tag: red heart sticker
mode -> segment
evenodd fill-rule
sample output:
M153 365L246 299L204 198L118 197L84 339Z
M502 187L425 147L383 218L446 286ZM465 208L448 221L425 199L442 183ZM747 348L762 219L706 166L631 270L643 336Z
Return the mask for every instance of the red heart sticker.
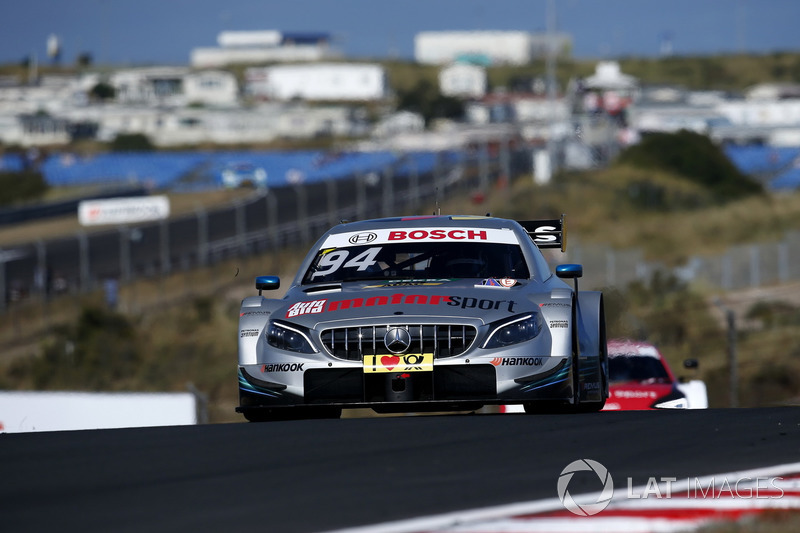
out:
M381 356L381 364L388 369L391 370L399 364L400 360L400 356Z

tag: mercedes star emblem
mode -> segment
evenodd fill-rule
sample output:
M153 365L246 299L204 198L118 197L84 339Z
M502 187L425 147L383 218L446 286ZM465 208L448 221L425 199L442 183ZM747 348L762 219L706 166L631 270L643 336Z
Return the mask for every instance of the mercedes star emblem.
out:
M394 354L399 354L405 352L411 346L411 336L407 329L397 327L389 328L384 338L384 342L387 349Z

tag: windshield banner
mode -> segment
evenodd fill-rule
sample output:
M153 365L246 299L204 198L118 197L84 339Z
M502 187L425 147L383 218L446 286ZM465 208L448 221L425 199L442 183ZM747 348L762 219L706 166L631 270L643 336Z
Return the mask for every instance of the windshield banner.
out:
M479 242L509 244L518 244L519 242L513 231L509 229L473 228L446 227L442 228L392 228L369 231L343 233L330 235L325 241L322 248L338 248L371 244L383 244L417 242Z

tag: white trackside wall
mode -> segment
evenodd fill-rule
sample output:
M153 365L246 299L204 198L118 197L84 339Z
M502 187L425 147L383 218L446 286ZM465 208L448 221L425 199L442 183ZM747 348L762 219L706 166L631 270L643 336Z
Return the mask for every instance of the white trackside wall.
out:
M196 397L191 393L117 393L6 391L0 393L0 433L122 428L131 427L190 425L197 423L197 412Z

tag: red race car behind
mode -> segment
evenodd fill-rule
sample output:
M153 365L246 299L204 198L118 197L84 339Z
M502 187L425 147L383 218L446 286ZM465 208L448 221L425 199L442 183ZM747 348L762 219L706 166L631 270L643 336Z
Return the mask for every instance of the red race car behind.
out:
M642 410L668 408L678 409L707 407L707 397L705 385L702 381L694 380L686 382L677 379L664 358L655 346L647 342L619 339L608 340L608 355L610 386L610 395L603 410ZM683 363L688 368L696 368L697 362L690 359Z

